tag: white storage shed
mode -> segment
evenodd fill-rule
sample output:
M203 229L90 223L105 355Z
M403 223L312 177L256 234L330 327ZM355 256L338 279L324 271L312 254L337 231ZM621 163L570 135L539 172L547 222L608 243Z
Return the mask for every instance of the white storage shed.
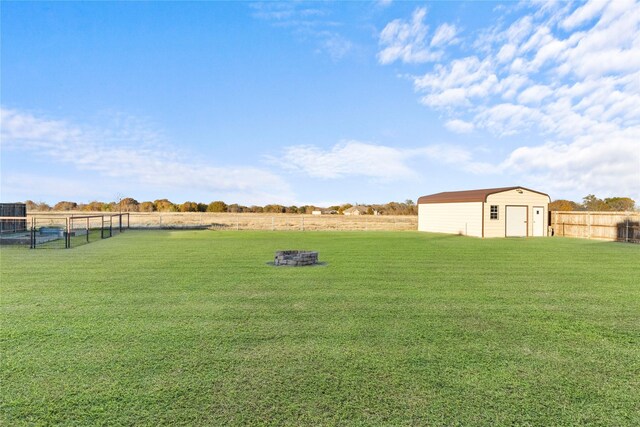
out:
M548 231L548 206L550 199L547 194L522 187L497 188L463 191L445 192L419 197L418 202L418 230L423 231L465 235L479 237L514 237L547 236Z

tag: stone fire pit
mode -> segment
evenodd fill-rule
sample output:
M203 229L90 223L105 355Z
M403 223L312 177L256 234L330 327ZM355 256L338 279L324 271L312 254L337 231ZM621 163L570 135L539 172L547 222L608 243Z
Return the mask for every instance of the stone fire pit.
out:
M318 264L318 252L313 251L293 250L286 250L282 251L276 251L275 255L274 264L276 266L306 266Z

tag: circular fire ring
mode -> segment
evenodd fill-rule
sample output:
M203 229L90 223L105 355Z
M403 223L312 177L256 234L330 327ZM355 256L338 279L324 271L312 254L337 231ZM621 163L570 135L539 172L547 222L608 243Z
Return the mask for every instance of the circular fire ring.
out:
M274 266L309 266L318 264L318 251L294 250L283 250L281 251L275 251Z

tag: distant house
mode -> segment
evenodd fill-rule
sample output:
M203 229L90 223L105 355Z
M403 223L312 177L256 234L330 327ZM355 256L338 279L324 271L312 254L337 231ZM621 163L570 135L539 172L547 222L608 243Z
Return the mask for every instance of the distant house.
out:
M321 215L324 213L320 210L315 210L310 213L313 215Z
M418 199L418 231L458 234L480 237L513 237L546 236L548 224L548 206L550 199L547 194L522 187L506 187L475 190L446 192L423 196Z
M343 214L348 216L355 215L362 215L367 213L367 208L364 206L353 206L343 211Z
M357 205L343 211L344 216L345 215L364 215L368 214L371 208L367 206ZM379 212L377 210L373 209L372 215L379 215Z

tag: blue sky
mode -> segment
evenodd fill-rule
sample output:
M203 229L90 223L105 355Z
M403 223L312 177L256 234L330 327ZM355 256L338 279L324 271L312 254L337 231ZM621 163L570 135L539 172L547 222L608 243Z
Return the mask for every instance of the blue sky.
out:
M1 201L113 200L122 195L142 201L168 197L173 202L222 200L242 204L294 204L387 203L443 191L520 185L549 193L553 199L566 198L578 201L591 192L600 197L629 196L640 202L640 3L620 0L612 2L328 2L262 3L240 2L1 2Z

